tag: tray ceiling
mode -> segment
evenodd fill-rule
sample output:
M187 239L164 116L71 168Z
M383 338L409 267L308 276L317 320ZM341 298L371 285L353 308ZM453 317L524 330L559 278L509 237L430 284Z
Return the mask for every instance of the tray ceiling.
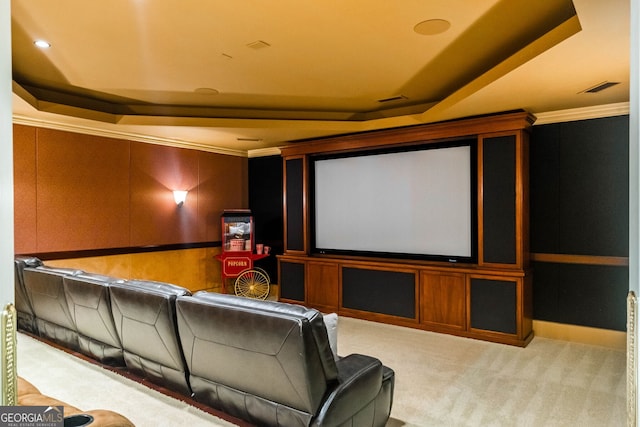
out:
M14 119L17 123L30 123L155 142L238 154L285 145L301 139L425 123L518 109L536 113L625 102L629 100L629 1L551 0L533 2L522 0L449 0L385 2L327 0L322 2L301 2L297 0L270 2L104 0L100 1L66 0L12 0L12 27ZM584 92L605 82L617 83L597 93ZM45 40L52 45L44 50L34 45L35 40Z

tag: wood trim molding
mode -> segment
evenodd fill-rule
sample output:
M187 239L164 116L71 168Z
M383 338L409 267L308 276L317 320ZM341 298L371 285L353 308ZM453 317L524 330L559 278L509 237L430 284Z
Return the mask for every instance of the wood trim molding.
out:
M613 266L629 266L629 257L600 256L584 255L560 254L538 253L531 253L530 256L531 261L555 263L574 264L600 265Z
M23 125L57 130L71 132L80 134L127 140L179 148L183 148L239 157L248 157L248 153L245 151L212 146L206 144L148 135L137 133L106 129L99 126L90 126L65 123L49 120L35 119L25 116L13 114L13 123Z
M39 252L24 254L15 254L19 256L34 256L44 261L66 259L95 257L102 256L157 252L174 250L203 248L216 247L221 247L221 241L214 241L210 242L203 242L176 244L154 245L150 246L136 247L109 248L71 251L49 252Z
M524 111L520 111L501 114L441 122L432 124L411 126L333 137L298 143L280 149L283 157L307 154L316 154L356 150L380 148L387 146L397 146L400 140L402 145L407 145L430 142L438 142L452 138L461 138L483 134L531 128L535 120L534 116Z
M537 119L535 123L536 126L540 125L573 121L591 119L624 115L628 115L630 110L629 102L618 103L601 105L571 109L560 110L538 113L536 115Z
M618 350L624 351L626 347L626 333L622 331L618 331L591 327L559 323L533 319L533 327L536 337L566 341L585 344L602 346Z

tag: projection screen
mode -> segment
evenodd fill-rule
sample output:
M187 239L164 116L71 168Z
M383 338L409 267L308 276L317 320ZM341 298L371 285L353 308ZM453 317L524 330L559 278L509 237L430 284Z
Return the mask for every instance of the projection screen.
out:
M350 157L318 159L313 162L313 227L316 252L347 251L467 258L473 256L473 230L475 193L473 188L475 181L472 176L472 148L467 144L409 151L362 155Z

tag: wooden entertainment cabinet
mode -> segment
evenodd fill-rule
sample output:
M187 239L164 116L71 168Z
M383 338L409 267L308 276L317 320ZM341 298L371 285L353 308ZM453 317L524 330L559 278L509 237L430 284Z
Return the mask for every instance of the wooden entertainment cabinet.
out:
M280 301L306 304L325 312L336 312L341 315L525 347L532 338L532 286L529 268L528 142L530 129L535 118L527 112L513 112L504 114L335 137L299 143L282 149L284 176L285 252L278 257ZM456 263L363 257L343 257L310 253L309 159L314 155L444 142L471 138L477 140L477 210L478 216L477 263Z

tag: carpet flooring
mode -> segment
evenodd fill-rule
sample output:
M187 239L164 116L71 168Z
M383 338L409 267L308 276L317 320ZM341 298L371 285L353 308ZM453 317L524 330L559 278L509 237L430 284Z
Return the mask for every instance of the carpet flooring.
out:
M529 426L533 427L572 426L626 426L626 360L624 351L535 337L526 348L521 348L353 319L340 318L338 329L338 354L363 353L377 357L395 370L396 378L393 408L388 426Z
M84 410L101 409L108 409L122 414L138 427L209 426L232 426L236 425L205 412L180 400L165 395L144 385L44 343L27 335L19 333L17 342L18 356L17 360L18 374L36 386L42 393Z
M340 317L338 327L338 354L360 353L378 357L386 365L394 369L396 378L393 408L387 427L434 426L541 426L622 426L626 425L625 400L626 387L625 356L623 351L536 337L525 349L355 319ZM138 426L228 426L233 424L114 373L75 357L23 334L18 335L18 372L43 392L83 409L110 409L123 414Z

